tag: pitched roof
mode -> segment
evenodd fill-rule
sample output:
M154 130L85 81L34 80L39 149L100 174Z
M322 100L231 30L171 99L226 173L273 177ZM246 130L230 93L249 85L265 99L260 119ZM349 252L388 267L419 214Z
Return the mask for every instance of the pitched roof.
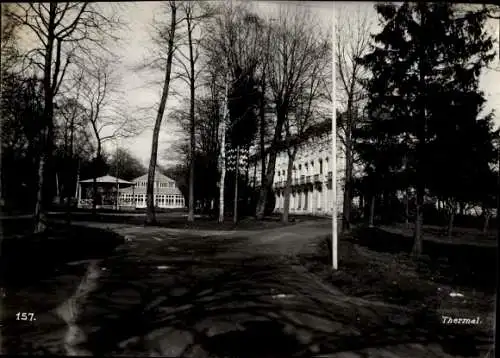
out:
M157 169L155 171L155 176L154 181L157 182L157 181L162 182L170 182L174 181L173 179L163 174ZM132 182L147 181L148 179L148 173L143 174L143 175L132 180Z
M154 194L165 195L182 195L182 193L177 186L175 180L161 173L160 169L156 167L155 174L155 178L154 182L165 183L172 183L175 185L172 187L154 187ZM146 194L147 189L146 186L141 186L137 186L126 188L121 189L120 192L126 194L132 194L132 193L140 195L142 194ZM143 174L143 175L132 180L133 183L147 182L148 178L148 173Z
M106 175L95 179L97 183L103 183L116 184L117 182L120 184L126 184L131 185L134 183L121 179L120 179L110 175ZM81 183L91 183L95 180L92 178L84 180L82 180L78 181Z

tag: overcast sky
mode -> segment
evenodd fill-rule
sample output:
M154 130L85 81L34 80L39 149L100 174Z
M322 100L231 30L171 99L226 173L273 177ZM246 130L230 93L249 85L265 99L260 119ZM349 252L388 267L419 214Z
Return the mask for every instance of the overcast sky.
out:
M146 86L146 78L143 74L139 74L128 70L141 61L147 54L147 50L151 45L149 31L153 16L161 16L160 2L140 2L131 4L125 9L124 17L130 22L129 35L125 34L124 38L128 38L127 45L123 46L120 54L124 59L125 72L123 88L126 92L130 108L138 108L151 107L155 112L160 95L161 86ZM332 27L335 11L341 11L348 16L356 16L352 14L358 9L367 12L373 25L373 32L377 32L379 28L377 16L372 2L359 3L353 2L296 2L262 1L253 3L256 12L265 16L278 10L278 6L300 7L307 6L319 20L327 27ZM500 113L500 71L485 69L481 76L481 87L485 93L487 100L485 112L492 110ZM177 137L176 127L169 117L169 112L178 105L177 100L171 97L168 103L163 127L160 136L159 161L168 164L163 159L164 153L171 148L173 140ZM131 148L134 154L147 164L150 156L152 132L151 128L146 128L142 134L134 139L122 140L120 145ZM488 25L494 38L498 41L499 21L490 20ZM493 65L500 68L500 64L497 57ZM152 127L154 118L147 118ZM500 125L500 120L497 115L495 124Z
M151 45L149 31L154 16L161 16L161 4L157 2L139 2L128 5L124 10L124 17L129 23L129 32L122 36L127 39L126 46L122 46L119 53L123 58L123 67L128 69L141 62L148 53L148 49ZM144 74L128 71L123 80L123 89L127 94L127 99L131 108L138 108L151 107L156 111L161 92L161 86L148 86L148 78ZM251 3L257 13L266 16L270 16L278 10L279 6L287 6L292 8L303 7L309 8L315 18L319 20L323 26L332 28L333 19L333 2L300 2L260 1ZM163 121L163 126L160 136L158 156L160 163L170 164L163 159L164 153L172 147L172 143L177 136L177 128L169 116L169 112L178 105L178 101L171 97L167 104L167 109ZM148 118L151 128L145 129L141 135L132 139L121 140L120 145L130 148L132 152L146 164L149 163L152 137L152 127L154 123L154 118ZM111 150L115 147L111 145L107 147Z
M162 88L160 84L154 86L150 84L151 77L141 72L137 72L134 68L148 57L148 51L152 48L151 35L151 26L154 17L163 16L161 2L137 2L135 3L120 3L122 19L128 24L128 28L121 35L124 42L110 50L116 51L122 59L122 63L116 66L118 72L122 74L121 91L125 97L127 111L133 112L133 116L140 116L144 118L144 129L141 135L131 139L124 139L120 141L119 145L127 148L145 164L149 163L152 135L152 128ZM332 29L336 12L341 13L343 18L355 16L356 11L361 10L367 13L371 20L373 33L379 31L377 16L372 2L312 2L286 1L257 1L250 3L255 12L265 17L272 16L282 6L293 8L306 7L311 11L313 17L326 29ZM498 115L500 111L500 64L497 57L494 64L499 70L495 71L485 69L481 76L481 86L487 98L485 113L495 109L497 114L496 123L499 127L500 121ZM176 124L168 114L180 104L173 96L170 96L163 122L163 127L160 134L158 157L160 164L169 164L164 161L165 153L172 149L172 143L178 136ZM489 20L488 26L492 35L497 41L498 47L499 21ZM100 3L104 11L117 4L109 3ZM114 144L108 143L107 151L112 151L116 148ZM158 73L154 79L163 80L164 73ZM144 108L149 108L149 115L142 114ZM174 88L178 91L183 89Z

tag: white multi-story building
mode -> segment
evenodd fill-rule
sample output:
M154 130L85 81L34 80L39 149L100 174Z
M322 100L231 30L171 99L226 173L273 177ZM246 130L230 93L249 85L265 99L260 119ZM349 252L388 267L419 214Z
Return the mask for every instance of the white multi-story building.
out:
M338 175L343 173L337 170L337 197L334 201L332 183L334 164L332 157L332 131L328 130L321 134L303 141L299 147L294 162L292 177L292 190L290 198L290 214L320 215L332 215L334 202L337 206L337 212L340 213L342 208L342 179ZM275 212L282 213L284 205L284 191L286 186L288 162L288 155L286 150L278 153L276 161L275 174L273 184L273 189L276 197ZM250 168L249 172L250 182L255 181L257 188L260 184L261 178L261 161L257 154L250 159Z

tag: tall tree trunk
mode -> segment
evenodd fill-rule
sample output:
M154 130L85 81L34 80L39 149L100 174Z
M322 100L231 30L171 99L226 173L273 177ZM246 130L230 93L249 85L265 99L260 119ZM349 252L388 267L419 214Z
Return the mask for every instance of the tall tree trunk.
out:
M59 199L60 195L60 189L59 176L57 170L55 173L56 190L56 198Z
M45 169L50 153L51 147L49 143L52 139L51 130L53 123L53 107L52 74L52 62L54 46L55 36L54 32L55 28L55 19L56 5L51 3L49 6L49 22L47 28L47 41L45 45L44 70L43 84L44 94L43 126L42 135L42 145L37 175L36 196L36 200L34 216L35 234L45 230L47 226L46 217L43 205L43 193Z
M97 171L101 161L101 144L99 138L98 140L98 144L96 156L94 160L93 181L93 197L92 210L92 214L93 216L97 215L97 203L99 196L97 182Z
M260 116L260 142L261 168L261 185L265 182L266 167L265 143L265 132L266 128L265 113L266 101L265 92L266 88L265 71L262 76L261 87L261 91Z
M74 137L74 116L71 117L70 129L69 152L67 155L67 170L68 174L72 172L72 168L74 168ZM71 185L69 182L71 175L67 175L67 188L65 197L66 201L66 219L68 226L71 222L71 190L70 192ZM78 182L76 187L78 189ZM78 164L79 167L79 161Z
M489 226L489 221L491 217L491 211L488 209L484 209L483 207L484 222L482 231L484 235L486 235L488 234Z
M368 223L369 227L374 227L374 222L375 204L375 195L372 194L371 196L370 203L370 208L369 212Z
M259 221L264 217L268 196L272 186L275 172L276 157L277 155L276 148L282 137L283 126L286 118L286 114L283 109L279 109L277 115L277 121L274 134L272 144L269 153L269 159L267 165L266 171L266 175L264 176L259 195L259 199L257 204L256 217Z
M350 214L352 205L351 188L353 166L352 155L352 137L353 123L355 120L354 94L354 87L356 82L354 77L355 73L353 70L349 93L347 107L347 117L345 135L345 157L344 180L343 206L342 213L342 218L341 231L345 233L350 230Z
M365 196L363 195L359 195L359 214L360 212L361 219L363 219L365 211Z
M75 197L79 199L78 196L79 187L80 175L80 158L78 158L77 170L76 177L76 182Z
M195 66L193 50L192 32L191 23L192 22L188 21L188 39L189 49L190 71L190 164L189 187L188 222L194 222L194 193L195 159L195 112Z
M120 173L119 170L120 160L118 154L118 146L116 152L117 152L116 159L116 174L115 172L116 177L116 181L115 186L116 184L116 189L115 206L117 211L119 211L119 177Z
M417 161L418 168L417 177L416 200L416 209L414 235L414 243L412 253L415 256L420 256L422 252L422 238L423 232L422 228L423 222L423 206L424 202L425 188L423 180L424 172L423 174L424 169L422 163L423 149L424 143L422 142L426 139L420 136L419 143L417 148L418 162ZM425 112L422 120L425 121Z
M34 228L35 233L40 233L46 229L46 217L43 211L43 181L45 167L46 157L46 153L41 153L39 161L38 166L36 186L36 191L35 214L34 213L35 230ZM45 132L43 136L46 136Z
M223 224L225 211L224 204L224 190L225 186L226 166L226 143L225 139L226 135L226 123L228 111L228 76L226 76L226 83L224 105L222 119L220 123L221 142L220 157L220 167L221 175L220 173L219 192L219 213L218 222Z
M421 95L420 96L420 110L417 119L416 127L417 129L417 143L416 152L417 166L416 205L416 209L414 235L414 243L412 251L414 256L419 256L422 252L422 241L423 209L425 190L425 184L424 180L425 172L425 167L423 164L425 154L426 118L427 114L426 111L427 101L425 96L427 95L425 79L425 70L426 52L423 44L419 44L418 75L418 84ZM425 25L426 21L423 13L420 11L420 23Z
M59 204L63 204L63 199L64 185L63 180L60 180L59 175L60 174L56 171L55 175L56 181L56 197L59 203ZM61 178L64 179L64 176Z
M412 253L417 256L422 253L422 228L423 218L422 207L423 199L422 201L423 196L417 190L417 196L416 215L415 220L414 239L414 243Z
M453 227L456 210L456 206L454 202L450 202L452 203L449 203L448 224L447 229L447 235L450 239L452 237L453 231Z
M405 204L405 224L408 229L409 226L409 218L410 214L409 207L409 188L406 188L405 193L404 206Z
M238 219L238 187L239 167L239 162L240 158L239 156L239 152L240 150L238 145L236 148L236 153L235 174L235 189L234 196L233 217L233 223L237 225Z
M70 190L67 190L66 195L66 222L69 226L71 223L71 195ZM77 193L78 189L79 173L80 162L78 161L77 173L76 176L77 180L76 187L76 192L75 196L77 199L78 195ZM71 147L70 145L71 154L70 158L71 162L72 165L68 165L68 168L72 168L74 164L72 163L73 155L73 143L71 140ZM70 189L70 185L68 185L68 189ZM69 180L69 175L68 178Z
M174 49L174 44L176 25L177 20L176 15L177 8L175 2L170 2L171 14L171 19L168 43L168 53L162 94L153 132L151 154L148 173L147 190L147 205L146 224L152 224L156 223L155 207L154 202L154 185L155 171L157 163L157 155L159 134L168 96L171 76L171 72Z
M350 225L351 199L351 193L352 171L352 152L351 135L350 130L346 134L346 149L345 147L346 155L346 161L344 173L345 174L345 178L343 198L343 214L342 227L341 229L344 234L350 230Z
M287 176L286 183L284 191L284 202L283 207L282 222L287 223L289 222L290 199L292 182L292 178L293 166L296 154L296 150L295 147L292 151L288 151L288 155Z
M253 181L253 189L255 192L256 184L256 172L257 164L257 160L255 160L254 165Z
M458 203L459 207L459 212L461 216L462 214L462 217L465 213L465 203L461 202Z
M4 204L4 195L3 197L4 191L4 182L3 178L4 172L2 166L2 160L3 156L2 149L3 146L0 143L0 213L1 211L2 213L5 202ZM0 227L0 237L3 237L1 229L1 224ZM1 246L1 242L0 240L0 244Z
M383 192L383 218L384 222L389 223L391 219L390 216L390 209L389 211L390 205L390 192L386 187Z
M245 181L244 179L245 186L245 190L248 191L249 183L249 179L250 165L249 160L250 146L247 146L245 149L245 155L246 159L245 170Z

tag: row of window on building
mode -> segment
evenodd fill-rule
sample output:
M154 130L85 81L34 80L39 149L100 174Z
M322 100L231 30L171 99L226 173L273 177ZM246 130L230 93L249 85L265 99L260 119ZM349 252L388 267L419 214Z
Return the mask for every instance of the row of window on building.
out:
M315 160L311 160L310 162L308 161L302 164L298 164L298 167L297 166L293 166L294 174L295 175L299 175L303 173L308 176L310 169L314 174L315 164ZM323 158L322 160L321 158L317 160L318 164L318 174L323 174L323 169L324 171L323 164ZM282 176L286 176L286 171L287 170L283 169L277 171L277 175L278 177ZM328 166L328 162L329 158L327 156L324 160L326 166ZM298 168L298 172L297 173L297 168ZM304 168L304 173L303 171Z
M321 190L313 189L312 191L308 190L296 192L292 192L290 195L290 200L289 207L291 211L300 210L311 213L322 211L326 213L330 212L333 206L332 197L333 193L331 187L326 187ZM283 191L278 191L276 194L276 211L279 212L283 211L285 197Z
M175 187L175 183L173 182L168 182L162 183L154 182L154 187L165 188L173 188ZM142 182L137 182L135 183L135 187L146 187L147 185L147 181L140 181Z
M155 195L155 203L159 205L176 206L184 206L184 200L181 195ZM121 199L125 202L146 202L146 194L122 194Z

